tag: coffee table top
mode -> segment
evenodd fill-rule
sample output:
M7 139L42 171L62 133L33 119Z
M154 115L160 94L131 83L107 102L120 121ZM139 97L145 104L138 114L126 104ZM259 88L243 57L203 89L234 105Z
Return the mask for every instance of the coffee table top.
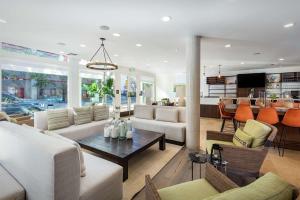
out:
M126 139L122 140L118 139L106 138L104 137L103 132L77 141L83 148L87 149L96 153L103 154L111 157L128 159L136 153L140 152L158 142L166 134L149 131L137 129L133 129L132 135L132 139Z

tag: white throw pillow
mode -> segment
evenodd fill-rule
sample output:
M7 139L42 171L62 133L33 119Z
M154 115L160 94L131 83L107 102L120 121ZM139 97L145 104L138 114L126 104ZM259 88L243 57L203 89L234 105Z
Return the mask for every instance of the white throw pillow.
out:
M159 121L164 121L173 122L177 123L178 121L178 110L174 108L175 109L167 108L156 108L156 120Z
M154 108L152 106L142 105L135 105L134 108L134 117L138 118L145 119L153 120L153 114Z
M105 120L109 118L109 107L104 105L97 105L93 106L93 120L96 121Z
M74 141L62 136L58 134L52 133L48 133L49 136L52 136L65 141L66 142L67 142L75 146L77 149L79 155L80 165L80 176L82 177L86 176L86 168L85 166L83 154L80 146L77 142Z
M92 108L88 106L84 107L75 107L73 108L74 112L74 121L75 125L85 124L88 123L92 122L93 115Z

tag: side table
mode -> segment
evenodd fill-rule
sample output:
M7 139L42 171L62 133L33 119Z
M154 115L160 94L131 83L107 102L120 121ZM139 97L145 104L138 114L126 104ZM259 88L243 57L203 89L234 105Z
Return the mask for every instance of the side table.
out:
M200 164L200 179L201 177L201 169L202 165L206 163L208 160L207 155L206 153L196 152L191 152L193 153L189 153L189 157L192 163L192 181L194 177L194 163L196 163Z

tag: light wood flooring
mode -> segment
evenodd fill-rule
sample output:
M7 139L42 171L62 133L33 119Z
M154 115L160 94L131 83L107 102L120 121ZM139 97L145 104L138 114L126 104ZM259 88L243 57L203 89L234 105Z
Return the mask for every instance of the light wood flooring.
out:
M277 149L270 148L267 156L265 160L261 169L261 173L266 173L270 171L278 175L290 183L300 188L300 151L286 150L284 157L279 157L278 154ZM152 179L157 187L158 188L162 188L180 183L191 180L191 163L188 157L188 149L183 149ZM209 130L219 130L221 126L221 121L217 119L201 118L200 121L200 146L204 151L205 147L206 131ZM145 199L144 189L135 196L134 200L141 200ZM195 177L199 177L199 166L194 164L194 173Z

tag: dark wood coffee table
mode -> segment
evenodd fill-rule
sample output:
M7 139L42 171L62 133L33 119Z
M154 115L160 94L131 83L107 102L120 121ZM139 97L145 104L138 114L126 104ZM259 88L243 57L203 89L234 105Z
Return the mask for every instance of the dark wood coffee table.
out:
M108 138L104 138L103 133L100 133L77 141L82 148L89 150L108 160L118 164L123 167L123 182L128 178L128 160L137 154L145 150L154 144L159 142L159 150L165 150L165 134L149 131L137 129L133 129L133 138L128 140L124 139L124 140Z

